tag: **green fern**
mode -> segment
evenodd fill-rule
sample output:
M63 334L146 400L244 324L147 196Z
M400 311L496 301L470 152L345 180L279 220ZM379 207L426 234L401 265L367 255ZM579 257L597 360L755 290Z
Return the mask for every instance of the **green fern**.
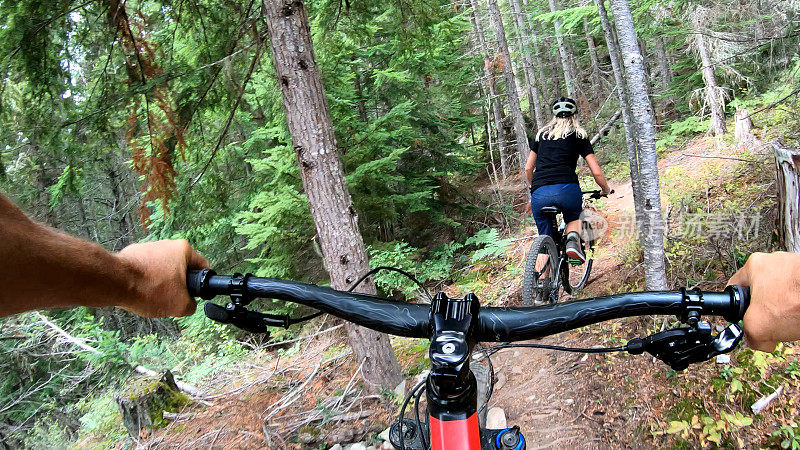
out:
M501 238L497 229L493 228L489 228L481 230L471 237L466 240L466 245L474 245L478 247L471 257L473 263L485 260L497 258L505 254L512 244L513 240L509 238Z

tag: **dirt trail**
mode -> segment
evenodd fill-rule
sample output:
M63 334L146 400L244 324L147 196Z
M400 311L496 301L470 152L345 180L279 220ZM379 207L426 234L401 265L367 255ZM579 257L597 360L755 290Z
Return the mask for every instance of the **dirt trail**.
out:
M528 449L571 448L607 448L616 444L610 444L607 438L611 424L605 417L607 408L596 398L614 394L603 391L602 383L592 383L585 379L579 379L574 375L583 367L596 363L603 357L533 349L508 349L493 357L498 384L489 405L503 408L509 425L519 425L528 442ZM606 294L621 286L636 270L622 267L621 252L631 238L635 237L633 230L620 228L633 226L633 198L630 180L610 185L615 192L602 202L600 211L608 222L609 229L598 244L591 278L587 287L581 294L580 298ZM709 144L707 140L701 139L686 148L667 155L659 161L659 171L662 177L669 168L680 166L688 170L705 170L713 163L717 168L735 164L733 160L720 164L720 160L708 158L718 156L729 157L732 149ZM576 331L563 333L533 342L581 347L589 345L583 333Z
M574 379L574 372L592 362L588 355L533 349L507 349L492 357L498 381L489 406L503 408L509 426L519 425L528 443L527 449L573 448L577 445L581 448L601 448L602 434L594 417L605 413L595 408L586 398L582 381ZM617 275L620 261L618 255L624 237L615 236L613 232L620 226L623 218L633 213L632 183L628 182L612 183L613 194L605 201L601 212L610 225L608 231L598 245L590 283L597 291L597 286L607 286L612 278ZM533 342L558 345L586 346L578 332L566 332Z

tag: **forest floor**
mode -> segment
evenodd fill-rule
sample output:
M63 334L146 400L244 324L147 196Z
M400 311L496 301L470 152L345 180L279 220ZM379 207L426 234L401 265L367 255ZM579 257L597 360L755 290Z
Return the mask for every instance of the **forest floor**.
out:
M361 391L356 381L358 368L348 355L340 329L287 345L280 351L266 350L255 352L248 361L208 382L204 390L216 393L205 399L211 406L191 405L166 427L139 441L146 448L277 448L329 448L329 443L364 442L380 447L381 443L375 436L394 420L398 406L389 394L369 395ZM530 448L631 448L664 445L657 437L665 434L666 421L676 403L681 404L680 389L672 378L695 379L696 375L676 375L654 358L575 354L526 349L506 349L492 357L497 381L489 406L503 408L509 425L520 425ZM632 246L633 233L623 230L632 214L631 181L613 183L614 194L596 205L609 223L609 230L594 253L595 263L589 284L580 297L612 293L641 286L641 269L628 265L624 255ZM660 159L659 170L665 179L687 173L700 174L709 186L715 186L731 178L731 170L742 150L718 144L707 138L697 138L682 149L669 152ZM609 344L610 331L629 337L646 335L656 326L652 319L627 319L563 333L536 342L584 347ZM489 304L518 304L522 272L507 270L508 262L469 269L483 271ZM407 390L427 364L427 344L399 337L392 342L408 377ZM526 249L535 228L530 220L516 238L506 258L518 265L524 262ZM446 285L443 290L453 295L462 294L463 287ZM333 318L317 326L317 333L332 326ZM701 377L714 375L716 368L710 363ZM519 204L524 204L524 195L518 187ZM664 208L671 207L665 192Z

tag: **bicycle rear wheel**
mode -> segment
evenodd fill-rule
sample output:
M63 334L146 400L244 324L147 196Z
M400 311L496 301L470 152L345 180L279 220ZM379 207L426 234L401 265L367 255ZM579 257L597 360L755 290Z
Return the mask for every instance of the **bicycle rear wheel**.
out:
M593 260L588 254L593 247L595 240L594 232L590 224L584 221L582 224L583 230L582 234L583 240L582 245L584 250L587 255L587 259L584 264L575 266L570 264L566 269L566 274L564 282L565 287L569 294L574 295L578 293L586 284L590 276Z
M523 281L522 302L524 306L529 306L554 302L558 294L558 283L559 261L558 251L554 240L549 236L536 236L527 255Z

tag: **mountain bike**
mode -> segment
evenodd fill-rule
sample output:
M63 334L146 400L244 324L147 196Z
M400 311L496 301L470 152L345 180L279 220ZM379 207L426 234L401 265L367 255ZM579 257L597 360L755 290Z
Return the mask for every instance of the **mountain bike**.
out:
M598 237L590 222L581 217L581 246L588 259L581 265L573 265L569 263L566 253L566 240L565 223L559 217L561 210L554 206L541 208L541 212L551 223L551 229L558 230L554 238L546 235L535 236L526 259L523 281L522 302L524 306L539 305L558 302L561 287L568 294L574 295L584 287L589 278L591 272L593 261L590 254ZM599 199L605 196L600 190L581 192L590 196L584 202Z
M480 428L478 420L477 382L469 364L474 354L489 357L500 349L512 347L528 347L588 353L627 352L634 354L648 353L668 364L674 370L685 370L689 364L704 361L735 349L744 334L736 323L742 319L749 303L749 289L731 285L722 292L704 292L693 290L629 293L535 307L482 307L477 296L471 292L461 299L451 298L441 291L432 298L430 304L418 304L352 292L353 287L347 292L300 282L243 275L221 276L208 269L187 273L187 284L190 295L208 300L218 295L226 295L231 298L225 307L206 301L204 308L206 316L215 321L230 324L249 331L267 333L270 326L286 327L312 316L297 319L247 310L246 306L255 298L270 298L298 303L380 332L413 338L430 339L430 372L426 378L410 390L401 408L398 420L391 428L390 440L396 448L406 450L525 450L525 437L517 426L500 429ZM622 346L606 348L577 348L540 344L511 342L538 338L616 318L646 315L674 315L688 326L664 331L642 338L633 338ZM703 315L722 316L731 324L716 336L712 335L711 323L702 319ZM419 402L423 393L427 399L427 420L420 420ZM405 418L405 412L412 398L416 400L414 418ZM478 342L498 342L502 344L475 349Z

